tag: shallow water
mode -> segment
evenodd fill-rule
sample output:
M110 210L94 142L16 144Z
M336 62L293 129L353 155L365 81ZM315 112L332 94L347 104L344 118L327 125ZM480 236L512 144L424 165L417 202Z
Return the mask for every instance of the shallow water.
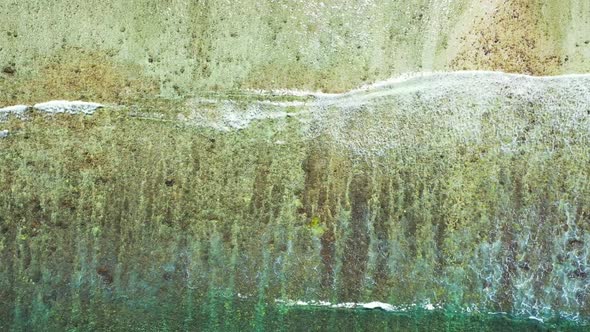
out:
M543 78L487 72L433 73L376 84L338 95L290 91L206 95L182 101L159 101L159 105L108 105L92 114L47 114L39 111L2 112L0 125L9 133L0 140L0 309L0 329L101 330L298 330L464 330L581 329L590 311L590 218L590 75ZM276 306L275 299L330 301L334 303L383 301L398 307L414 303L440 303L445 310L390 312L313 307ZM231 294L248 294L246 300Z

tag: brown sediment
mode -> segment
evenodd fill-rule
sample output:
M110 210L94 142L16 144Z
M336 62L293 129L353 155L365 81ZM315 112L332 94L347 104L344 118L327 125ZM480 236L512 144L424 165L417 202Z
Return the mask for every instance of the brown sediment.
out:
M43 101L54 99L83 100L91 100L106 103L123 103L147 96L157 96L159 88L154 80L141 75L142 70L140 66L127 63L118 62L110 57L107 52L94 51L78 48L69 48L43 60L34 74L19 76L17 82L8 82L12 85L6 87L0 97L0 104L33 104Z
M553 75L559 73L563 58L559 42L555 37L556 31L547 32L547 18L543 16L542 3L537 1L519 0L499 1L492 1L493 5L472 19L472 25L461 38L461 51L450 61L450 68L457 70L489 70L536 75Z

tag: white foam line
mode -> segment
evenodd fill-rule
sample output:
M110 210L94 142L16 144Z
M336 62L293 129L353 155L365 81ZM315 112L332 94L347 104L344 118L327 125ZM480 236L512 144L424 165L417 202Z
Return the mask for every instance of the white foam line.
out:
M508 73L500 71L478 71L475 70L471 71L437 71L413 73L405 74L385 80L362 86L345 93L345 94L357 91L363 91L376 88L386 87L398 83L403 83L409 80L420 78L427 78L441 76L480 76L484 75L489 76L504 77L521 78L537 80L552 80L572 78L590 78L590 73L580 74L571 74L547 76L535 76L517 73Z
M369 309L371 310L378 309L386 311L396 311L395 307L389 304L375 301L374 302L364 303L347 302L343 303L335 303L335 304L325 301L318 301L284 300L276 299L275 303L283 304L287 306L293 306L295 307L300 306L305 306L324 307L333 308L356 309Z
M76 101L55 100L46 102L43 103L39 103L33 106L35 109L49 113L78 113L91 114L97 109L104 107L102 104L92 102Z
M303 101L280 102L279 102L267 100L262 100L264 101L259 101L257 102L258 104L274 106L283 107L283 108L290 107L301 107L309 104Z
M529 316L528 319L537 321L541 323L544 323L544 320L538 317L534 316Z
M246 91L258 95L271 95L282 96L305 97L335 97L341 95L340 93L326 93L319 91L314 91L291 89L264 90L247 89Z
M366 303L346 302L342 303L332 303L325 301L318 301L284 300L276 299L275 303L283 304L287 306L300 307L306 306L321 307L340 309L356 309L379 310L390 312L403 312L408 310L408 307L420 307L426 310L430 311L442 308L442 306L428 303L423 305L419 305L413 304L409 306L397 307L390 304L377 301L374 301Z
M389 312L406 312L412 308L421 308L430 311L438 310L444 307L440 304L432 304L428 302L425 304L413 304L401 306L394 306L390 304L381 302L356 303L355 302L332 303L325 301L318 301L286 300L276 299L275 303L293 307L322 307L338 309L356 309L383 310ZM533 315L527 316L516 316L539 322L544 324L544 319ZM462 311L467 313L476 312L480 312L476 305L475 307L463 309ZM487 315L511 315L507 312L497 312L487 311ZM574 318L567 318L576 322L579 318L578 315L575 315Z
M350 107L364 104L378 98L408 94L420 91L431 91L435 94L480 93L486 94L489 91L495 90L500 86L504 86L517 92L523 89L529 89L528 84L536 82L562 82L571 79L582 80L580 79L590 80L589 74L538 77L516 74L508 74L497 72L473 72L455 72L415 76L410 79L383 82L368 88L353 90L337 97L320 99L317 100L317 106L335 106ZM477 86L483 85L489 87L480 92L473 90ZM476 85L470 85L469 82L480 83Z
M0 108L0 113L1 113L22 114L30 108L30 106L26 105L13 105L15 106L10 106L2 108Z
M491 76L499 78L521 78L535 80L548 81L572 78L590 78L590 73L578 74L571 74L548 76L534 76L525 74L513 73L508 73L500 71L433 71L431 72L421 72L407 73L381 81L363 85L357 88L341 93L326 93L317 91L280 89L278 90L246 90L253 93L262 95L271 94L276 94L286 96L306 97L329 98L337 98L361 92L366 92L369 90L385 88L393 85L402 84L415 79L432 78L448 76L464 77L483 76Z

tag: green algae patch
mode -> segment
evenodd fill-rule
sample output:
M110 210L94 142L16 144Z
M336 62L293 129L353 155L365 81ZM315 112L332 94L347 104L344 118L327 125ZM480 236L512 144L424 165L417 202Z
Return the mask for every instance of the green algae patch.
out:
M317 237L321 237L324 233L326 231L326 227L321 224L320 219L319 217L313 217L310 222L309 227L312 234Z

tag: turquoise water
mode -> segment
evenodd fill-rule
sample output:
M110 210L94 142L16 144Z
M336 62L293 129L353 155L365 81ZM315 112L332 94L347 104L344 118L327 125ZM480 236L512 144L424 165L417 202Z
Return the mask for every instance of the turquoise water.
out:
M93 307L74 309L70 311L63 311L63 307L55 311L50 310L44 313L30 312L31 316L23 316L12 324L0 321L0 331L27 331L500 331L588 331L590 326L585 322L557 316L543 321L530 317L515 317L507 314L481 313L461 313L448 309L425 310L419 307L412 310L396 312L387 312L382 310L340 309L307 306L295 307L277 304L269 304L250 299L230 298L209 298L208 304L196 305L179 297L178 302L165 303L151 302L106 301L88 300L95 303Z

